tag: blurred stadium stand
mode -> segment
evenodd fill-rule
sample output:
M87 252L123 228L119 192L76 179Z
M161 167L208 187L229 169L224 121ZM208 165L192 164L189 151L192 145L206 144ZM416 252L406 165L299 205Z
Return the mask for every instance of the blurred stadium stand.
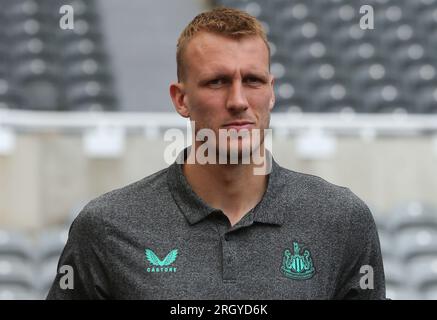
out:
M330 112L385 113L399 112L410 113L437 113L437 58L436 54L437 6L436 1L384 0L366 0L348 1L320 0L314 1L292 0L215 0L215 5L239 8L259 18L264 23L272 46L272 71L276 78L277 103L274 111ZM363 30L359 28L360 15L359 10L362 5L372 5L375 11L375 30Z
M383 113L399 112L418 113L437 113L437 65L435 32L437 24L435 1L419 1L413 6L409 0L388 1L372 0L347 2L326 0L311 1L283 0L266 1L254 0L215 0L215 4L240 8L259 18L266 28L272 47L272 71L276 78L277 103L274 111L332 112ZM134 7L142 5L134 2L123 12L119 11L120 1L73 0L69 2L75 9L75 29L66 31L57 27L59 16L58 8L59 0L1 0L2 27L0 33L0 101L2 107L42 110L139 110L168 110L169 100L167 92L161 93L168 82L174 66L164 62L175 60L169 56L173 48L161 44L150 59L157 60L144 67L150 74L145 76L138 70L136 61L131 61L126 45L133 46L147 55L149 41L158 33L175 41L177 26L187 22L179 16L171 26L172 33L150 12L171 12L172 1L165 1L145 12ZM129 25L104 23L99 15L102 10L109 20L114 14L133 15L154 24L153 29L148 25L135 25L144 28L144 40L127 37L124 43L113 39L114 34L129 34ZM359 9L364 3L375 7L375 30L363 30L359 28ZM138 75L162 84L159 88L152 86L146 97L139 96L125 84L125 78L130 77L130 84L142 85ZM200 8L189 1L183 12L187 17ZM121 82L121 90L114 89L114 64ZM106 41L110 44L111 55L117 58L115 64L110 62ZM127 74L117 64L119 59L123 60ZM123 103L119 104L115 92L121 93ZM137 100L132 103L127 96L134 96Z
M75 29L66 31L58 28L60 0L0 0L0 110L33 110L0 120L0 130L3 124L46 132L59 127L81 134L92 127L111 122L145 130L139 137L130 139L124 156L124 167L112 159L107 162L98 159L91 163L85 161L80 142L65 134L61 140L49 134L35 142L19 136L16 167L0 157L0 168L12 168L10 172L0 170L0 177L15 177L21 169L31 183L17 193L29 194L36 189L39 193L23 202L20 197L15 197L16 212L22 213L31 208L46 215L41 221L29 219L32 230L1 227L15 212L0 218L0 299L44 299L56 272L58 258L67 238L69 227L86 201L77 200L99 194L112 183L126 184L144 175L145 158L150 173L162 165L162 144L152 140L166 127L179 127L171 116L159 114L127 117L121 112L112 118L89 116L74 118L69 112L67 117L42 113L48 111L173 111L168 94L168 84L175 76L175 43L181 28L209 2L199 1L157 1L129 0L129 5L121 0L74 0L67 2L75 8ZM421 155L419 169L435 168L435 158L431 162L428 132L436 132L436 124L423 121L437 112L437 0L367 0L363 1L321 0L214 0L212 4L240 8L259 18L267 29L272 51L272 72L276 78L276 118L272 117L273 127L289 141L288 134L325 126L334 133L351 132L367 141L374 139L378 128L394 136L408 133L416 127L423 129L416 140L409 141L410 148L388 154L387 144L375 144L372 150L383 159L377 163L365 150L349 148L347 137L339 144L332 171L327 171L325 159L320 160L321 175L344 178L343 183L360 180L360 192L392 197L383 204L390 203L399 193L408 201L407 191L398 191L407 184L419 185L414 172L400 172L395 165L417 153ZM371 207L378 227L387 280L387 296L393 299L437 299L437 206L421 201L400 202L389 210ZM359 6L369 4L375 7L375 30L364 31L359 28ZM331 122L327 116L340 114L371 114L378 118L343 118ZM298 162L293 159L293 170L308 171L314 167L314 159ZM425 115L416 122L401 118L385 118L385 113ZM421 187L424 194L437 194L432 174ZM356 154L353 171L345 173L344 164L351 161L343 155L351 150ZM373 181L358 164L360 157L374 171ZM65 209L70 208L62 224L52 211ZM153 156L146 150L147 156L131 149L155 150ZM384 174L393 178L388 186L383 184ZM0 201L0 210L9 211L8 203ZM21 182L11 178L10 182L18 190ZM316 113L314 117L299 117L300 113ZM53 189L41 190L40 185L54 185ZM290 160L290 153L283 152L282 159ZM146 148L137 141L148 139ZM3 187L3 194L16 194ZM23 159L36 162L31 167ZM74 206L69 196L76 196ZM39 122L41 114L47 121ZM76 184L64 182L74 180Z
M2 108L13 108L37 110L97 110L104 111L117 110L118 106L113 87L113 75L106 51L96 1L92 0L75 0L67 2L75 9L75 28L71 30L62 30L59 26L59 7L65 3L58 0L0 0L1 16L0 47L0 102Z
M68 237L68 228L66 226L62 228L53 228L32 234L20 231L0 230L0 299L44 299L50 287L57 272L57 265L60 255Z

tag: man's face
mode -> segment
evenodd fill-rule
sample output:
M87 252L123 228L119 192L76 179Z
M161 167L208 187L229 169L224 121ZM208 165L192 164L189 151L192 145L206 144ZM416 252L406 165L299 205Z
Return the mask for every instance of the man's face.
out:
M246 129L250 130L259 129L263 138L263 129L269 128L270 113L274 102L273 78L269 72L269 62L268 49L260 37L250 36L235 39L207 32L199 32L187 45L184 53L185 69L185 77L181 84L184 95L182 100L186 109L184 115L195 121L196 131L205 128L213 129L218 139L220 129L228 130L232 128L237 130ZM250 137L239 140L238 149L240 155L242 148L250 147ZM262 143L262 139L256 146L252 146L253 150ZM229 146L226 151L230 151Z

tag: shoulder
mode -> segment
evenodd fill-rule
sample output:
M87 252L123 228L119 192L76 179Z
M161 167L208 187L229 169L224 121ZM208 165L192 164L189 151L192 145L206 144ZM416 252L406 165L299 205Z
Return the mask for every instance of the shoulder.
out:
M167 176L168 167L142 179L134 182L123 187L110 191L99 196L88 202L77 216L73 224L76 228L94 230L100 229L110 224L116 220L120 222L128 216L138 208L153 207L153 202L168 193Z
M88 205L90 208L99 207L112 206L122 202L126 203L138 201L150 197L154 193L162 191L162 188L167 188L167 175L168 167L144 178L117 189L105 193L92 200Z
M334 184L318 176L299 172L280 167L280 176L282 192L282 196L292 200L296 204L310 209L317 214L317 218L322 218L324 216L330 219L337 219L348 224L358 224L363 227L367 226L373 222L373 217L368 207L365 202L347 187Z
M286 220L291 227L298 225L309 234L313 234L334 246L341 248L340 252L347 252L348 256L353 257L360 252L371 242L377 242L377 230L372 213L364 201L348 188L331 183L320 177L314 175L297 172L283 168L281 172L283 183L283 192L279 193L287 207L285 212Z

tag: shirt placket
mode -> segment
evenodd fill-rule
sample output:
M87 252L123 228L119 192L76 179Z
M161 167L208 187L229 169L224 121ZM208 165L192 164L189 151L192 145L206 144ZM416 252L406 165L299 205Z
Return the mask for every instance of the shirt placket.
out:
M233 283L237 281L238 275L238 258L239 254L238 239L238 235L234 232L241 228L245 228L249 226L253 223L253 216L245 216L242 220L238 222L235 226L231 228L227 220L225 224L223 220L219 224L219 230L221 243L222 253L222 261L223 273L222 275L224 283Z
M223 282L233 282L237 280L237 261L236 256L237 258L237 244L235 240L233 240L229 232L225 232L221 238L222 244L223 269Z

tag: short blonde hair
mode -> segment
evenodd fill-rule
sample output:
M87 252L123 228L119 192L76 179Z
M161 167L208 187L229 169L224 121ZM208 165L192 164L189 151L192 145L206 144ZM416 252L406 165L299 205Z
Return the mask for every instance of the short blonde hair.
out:
M239 38L247 36L259 36L265 43L267 47L269 55L269 67L270 65L270 49L266 34L260 22L254 17L243 11L231 8L219 7L198 15L188 24L181 34L178 40L176 57L177 67L177 76L179 81L185 77L184 70L183 53L188 43L198 32L203 31L210 32L234 38Z

